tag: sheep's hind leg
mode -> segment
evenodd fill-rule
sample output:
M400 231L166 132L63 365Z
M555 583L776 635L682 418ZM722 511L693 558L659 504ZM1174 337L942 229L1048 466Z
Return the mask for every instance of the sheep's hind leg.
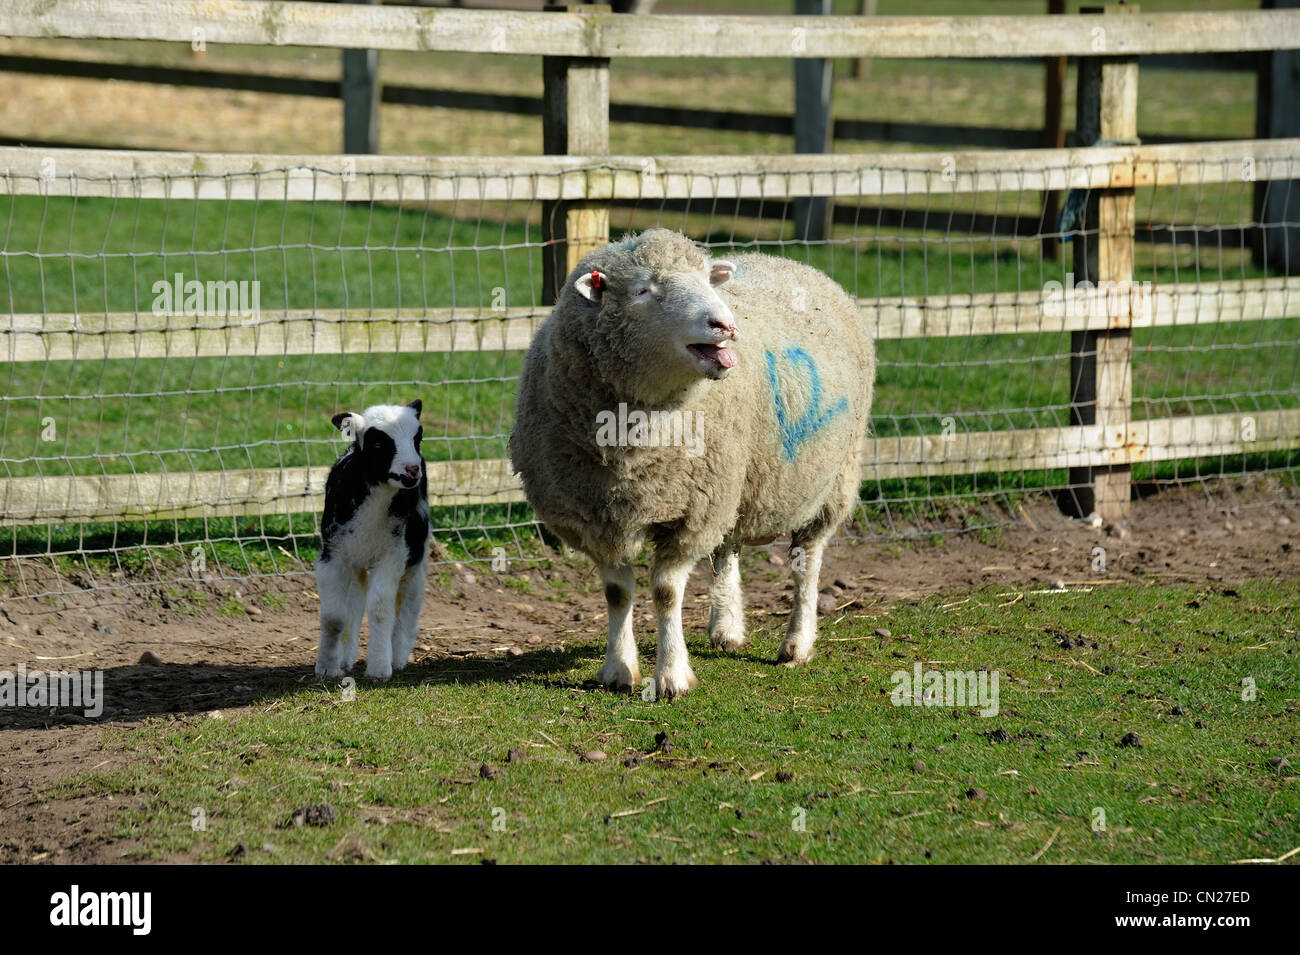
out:
M406 666L419 634L419 617L423 601L426 576L426 564L422 562L406 569L398 585L396 601L396 619L392 635L392 666L394 670L401 670Z
M711 643L715 648L725 650L739 650L748 646L751 642L746 634L740 578L738 546L723 544L712 555L712 577L710 589L710 611L709 634Z
M658 623L658 653L656 665L655 683L657 696L670 699L687 694L698 684L690 664L682 626L681 611L684 589L694 562L664 563L657 561L652 574L654 602Z
M795 580L795 588L786 637L779 649L777 663L785 665L797 665L805 663L812 658L817 634L817 615L818 583L823 551L828 535L807 539L797 534L793 539L792 550L802 547L803 553L794 557L791 564Z
M641 679L632 616L632 600L634 589L634 573L630 564L599 568L604 585L608 612L608 642L605 663L597 675L597 680L608 689L617 692L634 692Z

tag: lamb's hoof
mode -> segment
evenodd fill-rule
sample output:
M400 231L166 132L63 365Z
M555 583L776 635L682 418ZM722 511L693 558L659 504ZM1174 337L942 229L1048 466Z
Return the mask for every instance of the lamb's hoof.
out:
M624 664L607 662L598 673L596 679L606 690L616 693L631 694L636 692L641 680L639 671Z
M392 670L391 666L381 668L377 667L371 668L368 664L365 675L367 679L379 681L387 681L391 679L392 675Z
M315 674L318 678L325 679L335 679L343 676L343 670L336 665L325 665L318 662L315 667Z
M692 670L687 666L676 672L665 672L656 674L656 695L658 699L672 700L685 695L695 688L698 682Z
M719 633L710 635L710 643L715 650L734 652L748 648L753 642L748 635L735 636L730 634Z
M804 651L800 651L798 647L783 643L779 649L778 656L776 661L777 665L792 667L803 665L813 658L816 651L811 647Z

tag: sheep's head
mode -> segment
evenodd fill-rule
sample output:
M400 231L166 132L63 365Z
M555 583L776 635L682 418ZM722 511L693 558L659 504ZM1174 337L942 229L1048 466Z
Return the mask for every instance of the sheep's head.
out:
M655 379L656 389L677 390L699 380L725 378L740 360L734 347L739 338L733 313L714 289L731 278L736 268L728 261L711 259L706 251L679 233L658 229L605 247L584 259L572 280L573 290L588 304L599 309L598 336L628 364L637 364Z
M363 413L345 412L334 415L331 422L344 436L353 442L352 452L360 456L368 483L408 489L414 488L419 484L423 468L423 460L420 450L422 431L419 419L423 403L418 399L407 405L377 405L366 409Z

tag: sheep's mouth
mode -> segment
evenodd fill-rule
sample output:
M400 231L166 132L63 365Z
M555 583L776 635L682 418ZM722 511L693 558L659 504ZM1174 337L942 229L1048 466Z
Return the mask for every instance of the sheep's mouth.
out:
M407 489L415 488L418 485L419 477L402 474L390 473L389 476L390 481L396 481L403 487Z
M723 343L705 343L689 344L686 349L706 364L706 367L724 370L734 367L737 363L737 358L735 352Z

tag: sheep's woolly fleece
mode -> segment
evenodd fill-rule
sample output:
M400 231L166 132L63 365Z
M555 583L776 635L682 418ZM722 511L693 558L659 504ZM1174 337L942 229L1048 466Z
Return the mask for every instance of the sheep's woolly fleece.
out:
M771 538L809 526L842 521L858 497L861 446L870 410L875 365L873 343L854 303L840 286L818 270L786 259L756 254L729 257L737 272L716 291L733 312L740 337L733 347L739 362L723 380L700 379L684 389L662 394L665 356L656 353L657 331L647 322L673 322L672 314L634 321L623 313L629 283L687 271L708 280L709 254L683 235L665 230L654 230L594 250L578 264L526 356L510 453L537 516L562 540L608 566L634 560L648 538L658 546L657 558L699 559L721 544ZM602 447L595 441L599 414L617 409L622 402L631 409L692 412L701 431L703 454L687 456L681 447ZM608 287L599 305L577 293L573 282L595 268L606 274Z

